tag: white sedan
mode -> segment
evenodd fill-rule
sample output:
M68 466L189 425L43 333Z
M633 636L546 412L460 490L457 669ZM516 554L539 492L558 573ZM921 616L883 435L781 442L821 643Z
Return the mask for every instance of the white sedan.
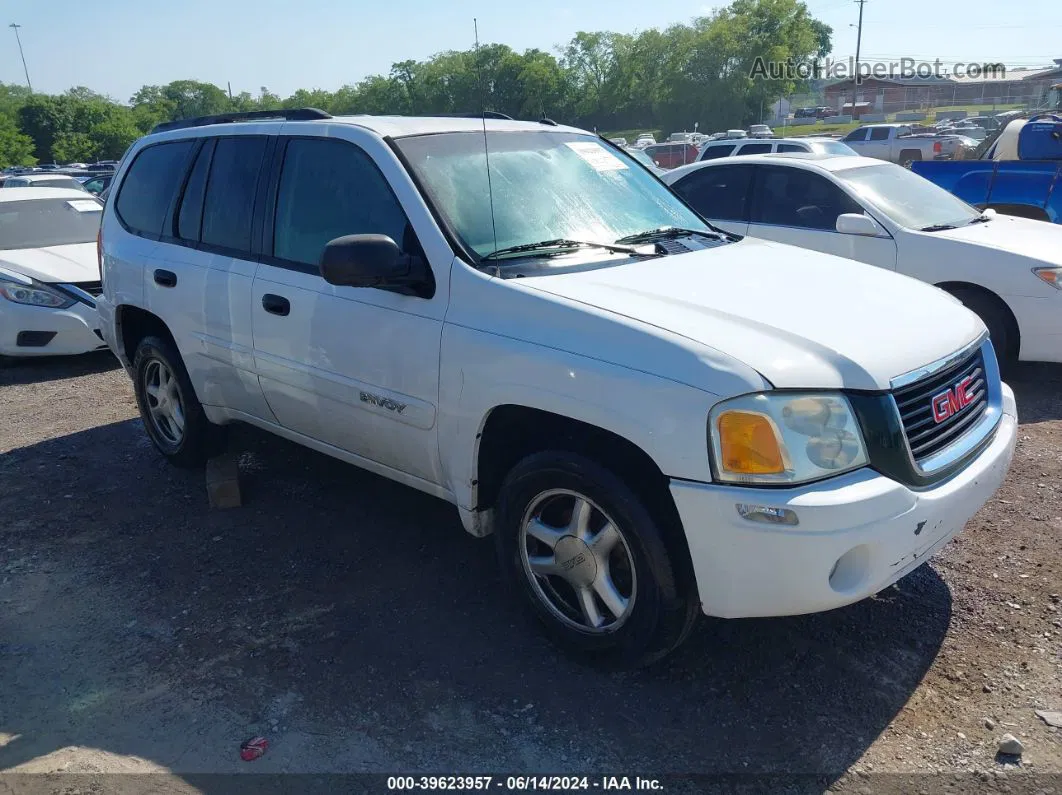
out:
M1062 362L1062 226L981 211L906 169L873 158L792 153L743 156L695 163L666 172L661 178L712 224L732 233L767 239L836 255L896 271L941 287L978 314L987 326L1001 362L1020 360Z
M0 190L0 356L38 356L82 353L106 347L100 334L95 298L100 292L100 275L96 243L101 220L102 202L83 191L49 188L26 188L19 190Z

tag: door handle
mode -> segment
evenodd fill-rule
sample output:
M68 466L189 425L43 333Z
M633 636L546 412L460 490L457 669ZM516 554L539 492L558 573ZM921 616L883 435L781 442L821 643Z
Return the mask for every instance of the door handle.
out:
M288 299L278 295L272 294L264 294L262 298L262 306L268 312L280 316L287 316L290 312L290 303Z
M159 285L165 287L174 287L177 283L177 275L170 270L156 269L153 274L154 282Z

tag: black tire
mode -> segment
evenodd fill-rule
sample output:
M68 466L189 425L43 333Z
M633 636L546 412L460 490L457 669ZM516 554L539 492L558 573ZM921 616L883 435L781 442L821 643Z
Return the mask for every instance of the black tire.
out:
M145 429L157 450L175 466L182 468L192 468L203 465L207 459L223 450L226 438L226 428L212 423L208 420L196 395L179 352L170 340L156 336L148 336L141 340L136 349L133 362L134 392ZM167 424L152 417L152 406L158 404L148 393L148 381L161 363L171 375L175 383L175 393L179 397L183 418L183 428L179 434L167 435Z
M905 168L910 168L912 163L917 160L921 162L922 158L921 152L917 150L905 150L900 153L898 164Z
M495 532L496 545L503 576L555 644L587 662L610 667L628 668L644 666L666 655L686 639L700 612L695 587L683 584L676 569L680 551L670 551L665 535L638 495L611 471L584 456L562 451L546 451L527 456L510 471L501 488ZM573 596L576 592L566 581L567 574L536 578L525 565L526 545L538 543L521 534L525 518L543 495L560 490L582 496L619 530L622 541L614 547L628 564L621 569L633 569L633 588L627 590L629 613L614 628L592 629L558 617L557 611L549 606L547 591L555 593L567 586ZM609 615L606 601L595 599L604 617ZM612 584L613 572L607 575ZM577 558L564 561L565 566Z
M1018 359L1019 343L1018 334L1011 317L999 299L978 290L957 287L949 290L953 296L957 298L969 309L980 317L988 329L1001 371L1005 373L1013 368Z

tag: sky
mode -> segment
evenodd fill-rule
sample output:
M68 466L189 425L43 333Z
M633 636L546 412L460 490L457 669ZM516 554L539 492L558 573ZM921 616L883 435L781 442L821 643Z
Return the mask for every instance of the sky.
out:
M333 90L374 73L386 74L393 62L410 59L422 60L441 50L469 48L473 42L473 17L478 19L480 43L501 42L519 51L534 47L552 52L579 30L607 30L628 33L683 22L712 11L712 4L671 0L428 0L128 0L3 0L3 26L17 22L34 91L56 93L80 84L124 102L143 84L162 84L178 79L197 79L257 94L262 85L284 97L301 87ZM1011 66L1049 65L1062 55L1062 8L1057 0L968 0L928 3L923 0L868 0L864 9L862 60L897 60L902 57L950 62L1003 62ZM858 6L853 0L806 0L812 15L834 27L834 58L854 55ZM25 79L13 30L1 31L0 81L22 83Z

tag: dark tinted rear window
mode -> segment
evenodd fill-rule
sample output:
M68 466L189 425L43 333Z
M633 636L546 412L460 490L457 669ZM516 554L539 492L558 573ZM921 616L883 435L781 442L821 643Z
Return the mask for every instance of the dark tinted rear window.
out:
M733 152L735 145L719 145L706 147L700 158L702 160L707 160L720 158L728 156Z
M197 156L188 179L178 212L177 237L192 241L199 241L207 173L215 141L207 139Z
M772 144L768 143L757 143L755 144L745 144L737 151L736 155L746 155L768 153L772 151Z
M804 152L809 151L806 146L797 144L782 143L778 145L777 152Z
M265 137L218 138L210 170L203 212L201 243L246 252L250 250L253 205L266 142Z
M185 165L194 143L189 140L149 146L139 153L126 174L115 204L115 211L124 224L134 232L156 236L161 233L167 212L184 175Z

